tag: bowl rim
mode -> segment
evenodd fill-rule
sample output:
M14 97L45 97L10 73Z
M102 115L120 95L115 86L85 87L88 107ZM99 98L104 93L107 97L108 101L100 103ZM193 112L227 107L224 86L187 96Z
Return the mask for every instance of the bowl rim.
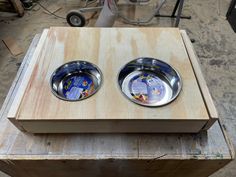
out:
M101 70L97 65L85 60L75 59L75 60L67 62L61 65L54 70L50 77L49 86L50 84L51 91L53 94L55 96L61 100L70 102L74 102L81 101L90 97L94 95L99 91L103 84L103 74ZM68 65L72 63L76 63L79 62L85 62L92 65L93 67L97 69L99 74L100 74L101 79L100 83L97 88L94 92L94 93L88 96L81 99L79 99L71 100L59 95L60 94L57 94L52 87L52 80L54 75L62 68L66 65Z
M117 75L117 82L120 92L130 101L138 105L146 107L153 108L165 106L169 104L175 100L179 95L181 91L183 88L183 83L182 78L178 71L174 67L160 59L155 58L151 57L139 57L135 59L133 59L131 60L121 67ZM173 97L168 101L167 102L160 105L157 105L145 104L141 102L137 101L134 99L129 98L122 90L122 89L121 85L119 83L119 76L121 72L128 64L138 60L140 59L152 59L157 61L163 63L173 69L177 76L178 76L179 80L180 86L177 91L177 92L174 97Z

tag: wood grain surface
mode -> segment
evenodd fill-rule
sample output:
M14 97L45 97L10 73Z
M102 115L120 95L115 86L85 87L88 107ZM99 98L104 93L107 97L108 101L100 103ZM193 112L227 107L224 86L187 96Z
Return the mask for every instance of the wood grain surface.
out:
M137 119L141 120L145 119L162 120L209 120L208 114L188 57L179 30L174 28L105 28L76 28L56 27L49 30L46 40L40 54L40 58L36 62L25 93L18 111L17 120L96 120L101 119L105 120L110 119ZM179 71L183 80L183 89L177 99L169 105L158 108L149 108L136 105L125 98L121 93L118 87L117 80L117 75L121 67L129 61L142 56L158 58L170 64ZM56 68L65 63L76 59L81 59L89 61L99 66L103 73L104 77L104 81L100 90L93 96L83 101L75 102L68 102L60 100L54 96L51 92L49 84L49 80L52 73Z

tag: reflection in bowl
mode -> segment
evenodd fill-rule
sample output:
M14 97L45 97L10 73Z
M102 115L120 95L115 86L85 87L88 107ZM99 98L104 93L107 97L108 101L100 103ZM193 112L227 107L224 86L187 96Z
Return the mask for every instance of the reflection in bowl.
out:
M118 76L118 83L123 94L135 103L145 106L162 106L167 104L174 100L179 94L181 90L182 86L182 81L180 76L177 71L168 64L160 60L152 58L146 58L139 58L132 61L126 64L121 70Z
M52 93L59 98L63 100L72 101L76 101L84 99L96 93L100 87L102 82L102 73L99 68L95 65L91 63L86 61L82 61L78 60L79 61L73 61L65 64L61 66L53 72L50 82Z

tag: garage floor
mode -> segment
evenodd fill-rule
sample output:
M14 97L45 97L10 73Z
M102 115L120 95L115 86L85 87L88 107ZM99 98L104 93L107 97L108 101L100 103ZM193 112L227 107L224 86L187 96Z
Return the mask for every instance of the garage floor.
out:
M230 0L186 0L183 12L183 14L192 16L192 20L181 20L179 28L186 29L190 37L195 40L194 47L200 59L203 72L211 93L220 115L220 117L234 144L236 147L236 35L231 28L225 19L225 15L229 5ZM0 13L0 39L6 36L11 36L15 38L23 50L23 54L14 57L0 40L0 106L3 102L14 78L24 55L27 50L34 35L42 32L43 29L52 26L68 26L65 20L46 14L41 7L37 5L30 11L26 11L25 17L21 18L12 13ZM56 4L63 8L56 13L61 16L65 16L67 11L79 8L79 0L60 0L40 1L40 3L49 8ZM211 176L215 177L236 177L236 161L233 161L223 169ZM149 16L152 5L140 7L136 9L135 13L132 12L134 8L121 6L121 9L124 13L128 8L130 16ZM171 26L174 21L164 18L159 19L155 19L147 26ZM174 4L174 0L168 0L161 13L169 13ZM118 19L114 26L131 26L124 23ZM93 26L97 16L89 21L88 26ZM91 16L88 13L87 17Z

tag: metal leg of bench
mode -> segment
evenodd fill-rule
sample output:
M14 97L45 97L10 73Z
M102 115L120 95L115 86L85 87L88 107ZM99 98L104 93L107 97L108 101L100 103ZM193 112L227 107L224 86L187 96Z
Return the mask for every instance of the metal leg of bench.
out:
M176 27L178 27L180 19L182 18L183 19L191 19L191 16L181 16L182 11L184 2L184 0L177 0L174 8L171 15L166 15L156 14L155 17L163 17L176 18L175 28ZM177 15L175 15L177 10L178 9Z
M180 0L177 0L174 8L172 12L172 15L170 16L174 17L176 13L177 8L178 9L180 2Z
M176 18L175 27L178 27L180 21L180 17L182 12L184 1L185 0L178 0L177 3L179 1L177 14ZM173 14L172 12L172 16L176 14L175 13ZM176 11L175 8L174 10Z

